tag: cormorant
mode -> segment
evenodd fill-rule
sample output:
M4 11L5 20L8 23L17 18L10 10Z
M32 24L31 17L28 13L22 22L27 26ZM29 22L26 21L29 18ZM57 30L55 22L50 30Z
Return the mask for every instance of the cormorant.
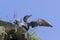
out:
M27 29L28 32L29 28L30 27L35 28L33 27L41 26L52 27L52 25L48 23L48 22L43 19L39 19L29 22L27 21L29 17L33 16L31 15L26 15L25 17L24 15L23 21L25 22L26 26L23 28Z

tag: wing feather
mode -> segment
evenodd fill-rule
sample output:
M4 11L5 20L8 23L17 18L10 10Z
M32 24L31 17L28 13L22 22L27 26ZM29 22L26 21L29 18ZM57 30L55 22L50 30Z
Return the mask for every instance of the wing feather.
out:
M41 26L45 26L52 27L52 25L51 25L46 21L43 19L37 19L39 20L32 21L30 22L30 26L34 27Z

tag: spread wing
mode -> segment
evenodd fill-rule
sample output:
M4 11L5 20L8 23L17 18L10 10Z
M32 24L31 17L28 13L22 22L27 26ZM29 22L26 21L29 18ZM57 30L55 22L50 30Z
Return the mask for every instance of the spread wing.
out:
M51 25L46 21L43 19L37 19L39 20L31 21L32 22L28 23L28 26L32 26L32 29L34 27L41 26L45 26L52 27L52 25Z

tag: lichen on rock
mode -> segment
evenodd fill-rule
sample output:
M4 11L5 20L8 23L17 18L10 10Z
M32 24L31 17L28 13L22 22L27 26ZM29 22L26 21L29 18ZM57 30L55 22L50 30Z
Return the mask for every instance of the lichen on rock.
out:
M16 30L18 31L16 33L15 30L11 30L8 32L6 33L9 35L5 35L5 36L4 40L31 40L29 33L22 27L20 27Z

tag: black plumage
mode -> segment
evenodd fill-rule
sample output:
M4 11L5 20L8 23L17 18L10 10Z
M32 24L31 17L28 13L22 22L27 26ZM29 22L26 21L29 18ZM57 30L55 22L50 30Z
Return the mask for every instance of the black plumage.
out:
M27 22L28 18L32 16L33 15L26 15L25 17L24 15L23 21L26 22Z
M48 27L52 27L52 25L48 23L48 22L43 19L39 19L29 22L27 21L29 17L33 16L31 15L26 15L23 19L23 21L28 25L23 28L27 29L26 28L28 29L27 32L29 29L29 27L35 28L33 27L43 26Z
M35 21L31 21L29 24L31 25L28 26L31 26L33 28L39 26L45 26L52 27L52 25L51 25L46 21L43 19L39 19Z

